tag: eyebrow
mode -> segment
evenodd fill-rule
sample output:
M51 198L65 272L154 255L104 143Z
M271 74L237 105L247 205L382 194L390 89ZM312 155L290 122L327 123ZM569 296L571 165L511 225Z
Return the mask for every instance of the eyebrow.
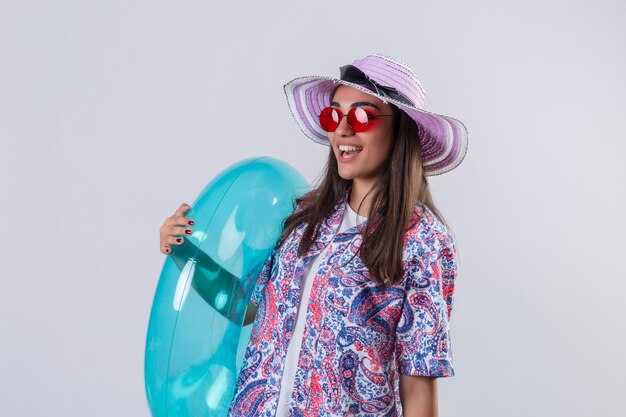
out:
M380 110L380 108L376 105L370 102L362 101L360 102L356 102L351 104L350 107L352 108L362 106L371 106L378 110ZM330 107L331 106L341 107L340 104L334 101L330 103Z

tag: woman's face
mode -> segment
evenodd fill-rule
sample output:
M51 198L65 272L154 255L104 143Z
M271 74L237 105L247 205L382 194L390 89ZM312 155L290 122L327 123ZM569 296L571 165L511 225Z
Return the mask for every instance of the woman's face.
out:
M348 86L341 85L335 92L330 106L339 109L345 116L352 107L362 107L371 117L365 132L354 132L347 121L347 117L342 117L338 126L334 132L328 132L328 136L335 155L337 159L339 175L346 180L364 180L368 182L374 182L382 172L389 156L393 145L392 127L393 123L393 116L375 117L379 115L392 115L392 107L378 98ZM349 154L339 148L345 145L357 146L358 150Z

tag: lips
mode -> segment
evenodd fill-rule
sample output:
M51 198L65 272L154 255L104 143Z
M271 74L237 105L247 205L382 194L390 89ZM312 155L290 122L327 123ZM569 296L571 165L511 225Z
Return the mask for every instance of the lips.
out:
M353 160L363 149L363 147L353 143L339 142L341 143L337 143L337 147L339 156L339 162L347 162Z
M355 152L340 151L339 154L339 161L342 162L348 162L353 160L357 157L360 152L361 151Z

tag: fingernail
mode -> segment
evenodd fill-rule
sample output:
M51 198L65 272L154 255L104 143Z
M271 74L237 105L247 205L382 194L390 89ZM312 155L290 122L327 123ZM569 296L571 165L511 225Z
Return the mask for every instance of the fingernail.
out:
M178 238L175 240L179 243L182 242L182 238Z
M170 250L168 247L165 251L169 253L170 251Z
M195 224L194 221L191 220L187 223L190 225L194 225Z
M184 231L186 232L185 233L189 235L191 235L192 231L188 229Z

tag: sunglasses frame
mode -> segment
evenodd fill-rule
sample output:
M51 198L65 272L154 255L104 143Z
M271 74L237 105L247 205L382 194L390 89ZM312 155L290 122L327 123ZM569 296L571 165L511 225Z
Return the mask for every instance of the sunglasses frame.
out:
M325 132L335 132L340 123L343 117L347 117L347 121L349 126L354 132L359 133L366 132L369 127L369 121L374 120L379 117L393 116L393 114L372 114L370 113L362 107L352 107L346 115L338 108L329 106L321 110L319 117L320 125ZM322 120L324 113L330 109L338 113L338 120L334 129L328 131L324 126L325 124ZM358 122L356 114L357 110L362 110L367 117L367 121L364 123ZM364 125L360 128L355 128L356 124L353 121L357 121L360 125Z

